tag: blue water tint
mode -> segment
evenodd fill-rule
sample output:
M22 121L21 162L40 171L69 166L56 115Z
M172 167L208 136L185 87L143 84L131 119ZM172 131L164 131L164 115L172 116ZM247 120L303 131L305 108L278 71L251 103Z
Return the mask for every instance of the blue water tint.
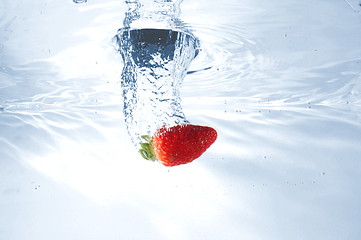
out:
M127 127L130 135L134 143L138 145L141 139L140 136L153 134L156 130L164 126L169 126L181 124L188 122L182 110L179 94L179 89L186 74L188 66L198 52L198 48L197 41L194 36L187 33L163 29L150 29L134 30L120 29L116 39L119 46L119 50L123 58L124 65L121 80L121 84L123 95L123 110Z
M230 1L185 0L173 11L180 15L175 21L158 11L160 19L173 22L166 28L159 22L161 28L173 33L188 29L183 36L191 36L200 41L199 53L191 62L185 76L175 88L176 109L181 111L181 118L192 123L211 126L217 129L219 136L214 145L200 158L190 164L170 168L142 159L133 144L124 110L128 106L124 100L122 78L124 62L113 39L123 27L128 7L120 1L89 1L81 6L56 0L30 2L4 0L0 7L0 239L58 240L69 239L252 239L360 239L361 201L360 145L361 141L361 51L360 12L356 1L296 1ZM155 119L152 111L142 116L140 111L136 119ZM162 105L157 113L162 118Z

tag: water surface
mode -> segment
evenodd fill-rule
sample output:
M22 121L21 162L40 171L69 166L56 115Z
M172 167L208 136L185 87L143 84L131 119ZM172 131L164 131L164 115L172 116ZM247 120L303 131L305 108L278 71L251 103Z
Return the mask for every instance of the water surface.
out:
M54 1L3 1L0 10L0 239L38 239L279 239L360 239L361 233L358 224L361 219L360 198L361 88L361 55L360 6L353 0L317 1L204 1L183 0L181 18L200 42L200 52L191 64L179 90L180 103L185 117L190 122L217 128L219 139L202 157L190 164L173 168L168 168L146 161L139 156L128 133L123 111L121 80L123 62L112 41L122 23L126 7L121 1L89 1L82 4Z

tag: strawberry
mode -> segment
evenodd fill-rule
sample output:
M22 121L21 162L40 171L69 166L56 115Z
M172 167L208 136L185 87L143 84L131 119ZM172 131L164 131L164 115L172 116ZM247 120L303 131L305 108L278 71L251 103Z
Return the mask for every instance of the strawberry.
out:
M217 137L217 133L216 130L210 127L188 124L183 124L170 127L163 127L157 130L153 136L145 135L141 137L147 142L140 143L141 147L139 151L143 158L154 161L158 160L164 165L169 167L189 163L201 156L215 141Z

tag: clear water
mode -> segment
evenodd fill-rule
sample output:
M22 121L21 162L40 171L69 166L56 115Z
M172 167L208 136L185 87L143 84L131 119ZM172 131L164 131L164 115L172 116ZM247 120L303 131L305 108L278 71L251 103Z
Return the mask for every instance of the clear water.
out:
M130 136L135 144L139 146L142 135L153 135L156 130L164 126L171 126L186 123L188 122L182 110L179 90L190 63L198 53L198 40L192 35L184 32L162 29L140 29L132 30L126 29L120 29L116 37L116 42L123 59L124 66L121 78L121 84L123 99L123 111L127 128Z
M255 1L195 1L183 0L180 17L199 40L201 50L189 67L187 74L179 87L180 106L187 121L217 128L219 139L202 157L190 164L169 168L143 160L135 149L123 114L122 59L111 41L123 24L127 6L120 1L90 1L80 4L55 0L19 1L2 0L0 9L0 239L38 239L288 239L359 239L361 235L359 224L361 217L361 168L360 164L361 122L361 23L359 2L355 0Z

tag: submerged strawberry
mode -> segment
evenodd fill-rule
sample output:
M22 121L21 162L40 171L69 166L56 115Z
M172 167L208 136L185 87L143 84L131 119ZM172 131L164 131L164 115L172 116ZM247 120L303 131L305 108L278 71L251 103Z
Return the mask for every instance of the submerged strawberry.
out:
M191 162L202 155L215 141L217 138L217 134L216 130L210 127L188 124L184 124L182 125L178 125L168 128L164 127L157 130L153 137L146 135L141 137L147 142L141 144L141 148L139 151L144 158L153 161L157 160L166 166L174 166Z

